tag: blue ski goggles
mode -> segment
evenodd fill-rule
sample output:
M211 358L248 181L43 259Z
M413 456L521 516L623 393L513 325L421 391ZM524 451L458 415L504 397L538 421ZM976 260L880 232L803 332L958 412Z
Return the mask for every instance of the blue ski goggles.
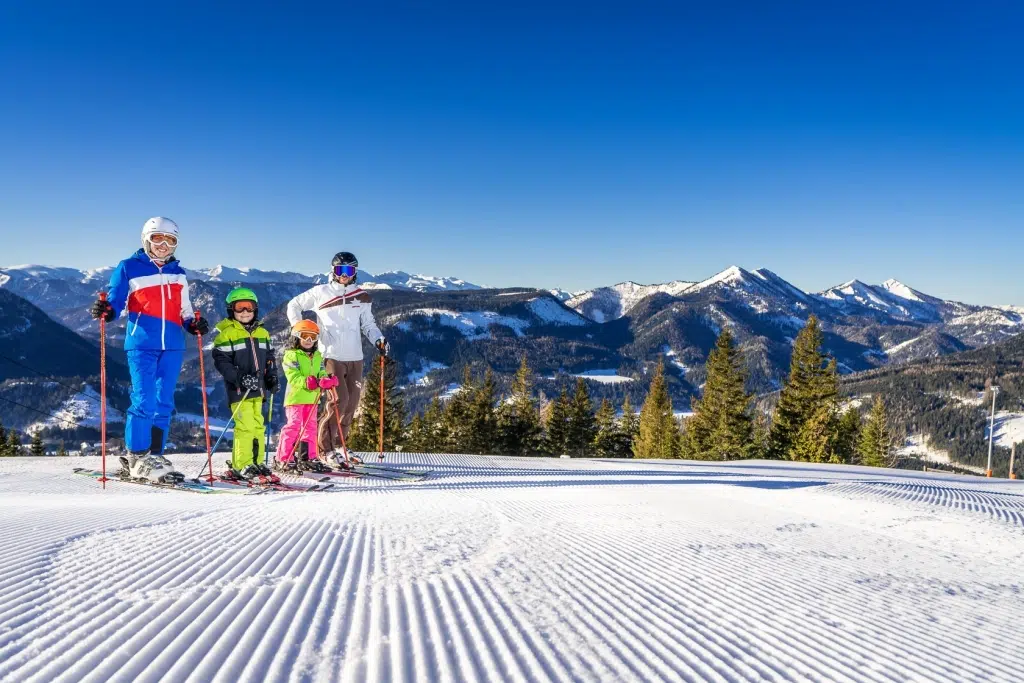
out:
M333 272L335 276L348 278L356 275L357 270L356 266L348 265L337 265L333 267Z

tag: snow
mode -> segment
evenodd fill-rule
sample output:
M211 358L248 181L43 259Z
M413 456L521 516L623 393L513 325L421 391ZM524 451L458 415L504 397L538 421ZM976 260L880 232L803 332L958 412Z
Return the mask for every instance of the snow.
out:
M576 293L565 302L567 306L578 311L588 310L589 318L598 324L617 319L627 314L643 299L656 293L664 293L673 296L678 296L693 287L694 283L690 281L673 281L668 283L649 285L643 285L629 281L610 286ZM586 305L591 302L595 303L591 306Z
M893 294L902 298L917 302L923 302L923 300L916 291L895 279L889 279L882 283L881 287Z
M407 384L415 384L419 386L428 386L431 382L428 374L434 370L445 369L450 366L434 361L422 360L419 369L411 372L407 376Z
M897 454L903 456L912 456L938 463L948 464L984 475L984 469L963 464L953 461L948 451L933 447L929 442L928 437L922 434L908 435L904 447L898 450Z
M899 353L903 349L908 347L921 339L921 335L895 345L885 350L886 355L893 355Z
M25 428L26 433L31 434L45 428L72 429L79 427L100 428L100 411L101 399L99 393L87 384L82 391L76 393L66 400L57 408L49 412L51 416ZM124 422L124 414L110 406L108 401L107 412L108 422ZM32 382L35 387L40 384Z
M595 369L572 375L576 377L604 384L615 384L635 381L632 378L618 375L616 369Z
M1009 449L1015 444L1024 442L1024 413L1019 413L1004 411L996 411L994 422L994 445ZM989 431L989 422L986 418L985 437L987 441ZM1019 454L1024 458L1024 452Z
M96 481L69 473L72 466L98 465L99 458L0 459L0 513L5 521L3 562L0 566L0 681L271 681L675 681L680 680L1015 681L1024 667L1024 637L1017 623L1024 608L1024 499L1020 482L862 468L766 462L608 461L388 453L387 460L432 467L435 476L422 483L342 481L337 492L256 496L187 494L110 482L104 492ZM205 456L171 455L181 471L198 472Z
M499 325L511 328L517 336L521 337L525 336L524 330L530 326L530 322L517 317L501 315L490 311L455 311L438 308L422 308L396 315L387 317L383 322L394 323L400 319L416 316L432 317L436 315L442 325L454 328L467 338L473 340L490 338L489 325Z
M538 298L528 301L527 306L531 312L543 321L557 325L568 326L584 326L590 324L588 320L574 311L568 309L549 298Z
M662 346L662 352L669 360L670 365L674 366L679 370L681 374L685 375L689 368L682 362L678 358L676 352L667 345Z

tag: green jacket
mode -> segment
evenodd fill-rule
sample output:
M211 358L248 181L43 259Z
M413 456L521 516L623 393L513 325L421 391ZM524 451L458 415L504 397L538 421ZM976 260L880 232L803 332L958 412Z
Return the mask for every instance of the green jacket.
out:
M284 354L282 362L284 373L288 383L285 400L285 406L296 405L309 405L317 403L320 390L307 390L306 385L306 377L311 376L322 378L327 376L320 351L315 346L312 354L299 349L291 349Z
M277 376L270 336L266 329L257 323L250 332L237 321L227 317L216 325L217 335L215 339L212 354L216 369L224 378L229 402L234 402L240 399L244 392L239 386L240 376L248 374L259 375L260 395L250 394L249 398L255 398L266 395L265 390L268 376Z

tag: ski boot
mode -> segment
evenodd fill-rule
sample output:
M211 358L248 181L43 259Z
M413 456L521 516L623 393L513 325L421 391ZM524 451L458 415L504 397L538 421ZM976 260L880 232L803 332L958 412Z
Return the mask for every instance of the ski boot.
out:
M343 471L347 471L352 469L352 464L343 449L337 449L325 454L324 459L325 463L331 468Z
M254 463L243 468L239 474L241 478L251 485L262 486L279 483L280 481L278 477L272 473L266 474L262 473L267 469L262 465Z
M148 452L140 453L130 453L125 456L120 456L121 470L120 476L124 478L139 480L160 484L175 484L183 482L185 478L184 474L174 470L171 462L161 455Z
M280 461L275 458L273 468L273 470L279 473L288 474L299 475L301 472L297 462L295 460L289 461Z

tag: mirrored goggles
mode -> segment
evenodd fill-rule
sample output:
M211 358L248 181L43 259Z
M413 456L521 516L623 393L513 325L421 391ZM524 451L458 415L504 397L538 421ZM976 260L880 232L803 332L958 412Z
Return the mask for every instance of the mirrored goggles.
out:
M236 313L255 313L255 305L249 302L240 302L235 304L234 303L232 310Z
M338 265L333 267L334 275L338 277L355 277L357 270L356 266L348 265Z
M310 341L314 342L318 341L318 334L314 333L305 332L298 335L300 340L305 341Z
M177 247L178 240L174 235L159 233L155 233L149 236L148 241L153 245L160 245L170 247Z

